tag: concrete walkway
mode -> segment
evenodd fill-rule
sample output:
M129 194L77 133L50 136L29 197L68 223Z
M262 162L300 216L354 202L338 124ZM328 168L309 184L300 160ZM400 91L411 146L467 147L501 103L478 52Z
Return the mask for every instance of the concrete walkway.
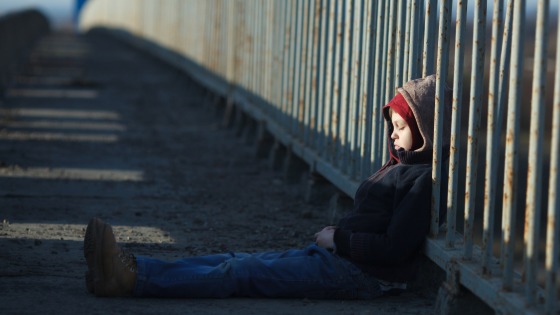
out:
M266 160L256 159L254 147L232 130L221 127L219 112L212 104L213 97L190 79L154 59L100 34L92 34L82 37L55 33L42 41L31 55L30 62L0 102L0 314L186 314L431 314L434 307L434 298L415 291L399 296L370 301L322 301L294 299L277 300L265 299L127 299L97 298L87 293L83 278L86 266L82 253L82 242L86 224L91 216L99 216L114 225L118 241L134 253L167 259L226 251L253 251L304 246L313 240L313 234L330 223L326 200L313 205L304 203L300 186L286 184L281 173L274 171Z

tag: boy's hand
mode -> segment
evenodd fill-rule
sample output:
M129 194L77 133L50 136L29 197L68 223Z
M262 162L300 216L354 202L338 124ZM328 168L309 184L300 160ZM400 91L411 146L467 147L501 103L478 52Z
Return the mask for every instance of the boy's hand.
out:
M328 226L324 228L319 232L315 233L316 240L316 244L321 247L329 249L334 249L335 245L334 244L334 235L336 228L336 226Z

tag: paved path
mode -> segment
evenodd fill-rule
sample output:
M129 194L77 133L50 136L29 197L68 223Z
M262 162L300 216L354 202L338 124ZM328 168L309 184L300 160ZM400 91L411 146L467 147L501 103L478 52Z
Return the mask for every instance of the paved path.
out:
M221 127L220 118L211 104L212 97L187 77L149 57L109 38L94 34L83 37L54 34L37 46L26 69L20 74L0 105L0 314L77 314L81 313L118 314L182 314L186 313L207 314L429 314L433 309L433 300L417 292L371 301L321 301L294 299L277 300L265 299L124 299L96 298L86 292L83 277L86 267L82 254L82 241L86 224L91 216L99 216L113 224L119 241L134 253L170 259L190 255L213 253L227 250L250 251L304 246L312 240L312 235L329 221L325 202L315 205L303 203L301 187L284 183L282 174L271 169L266 161L255 158L254 148L232 131Z

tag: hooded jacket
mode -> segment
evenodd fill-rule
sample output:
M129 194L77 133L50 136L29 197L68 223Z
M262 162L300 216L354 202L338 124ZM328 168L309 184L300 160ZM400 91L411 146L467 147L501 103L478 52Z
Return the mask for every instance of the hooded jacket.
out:
M334 238L337 254L347 258L368 273L381 280L404 282L412 280L416 273L416 259L429 231L431 210L431 190L432 186L431 173L433 138L434 129L433 122L435 99L435 75L411 81L397 90L406 100L415 117L423 142L419 148L413 151L395 150L390 136L393 130L387 106L383 108L383 114L387 123L386 127L391 158L380 170L362 182L355 195L353 210L338 223ZM451 92L446 88L445 99L443 145L449 147L449 129L451 101Z

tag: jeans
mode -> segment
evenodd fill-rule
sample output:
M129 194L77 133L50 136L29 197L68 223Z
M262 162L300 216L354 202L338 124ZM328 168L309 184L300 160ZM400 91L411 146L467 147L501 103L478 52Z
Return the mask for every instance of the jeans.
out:
M242 253L229 253L195 257L169 262L141 256L137 257L137 276L134 296L199 298L252 297L339 299L370 299L383 295L377 280L367 275L349 261L317 245L311 245L303 249L280 252L264 252L252 254Z

